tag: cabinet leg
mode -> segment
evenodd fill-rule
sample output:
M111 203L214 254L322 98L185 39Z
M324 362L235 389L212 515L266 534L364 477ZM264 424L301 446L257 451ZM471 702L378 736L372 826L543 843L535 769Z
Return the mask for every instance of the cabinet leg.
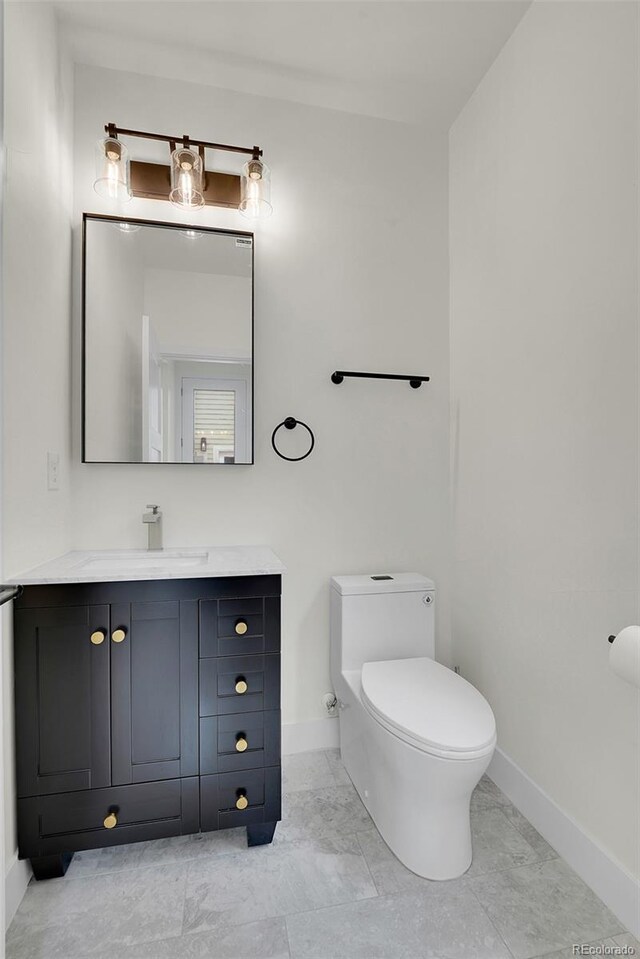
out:
M34 858L31 859L31 864L34 876L36 880L42 880L54 878L59 878L64 876L73 857L73 852Z
M253 824L247 826L247 838L249 847L271 843L274 835L277 822L273 822Z

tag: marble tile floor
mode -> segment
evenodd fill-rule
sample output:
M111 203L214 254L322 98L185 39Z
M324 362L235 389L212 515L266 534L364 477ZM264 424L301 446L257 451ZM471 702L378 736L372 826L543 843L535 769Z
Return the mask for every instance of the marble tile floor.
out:
M142 843L76 854L65 878L30 885L8 933L6 959L534 959L570 959L573 944L631 948L640 955L640 945L486 776L471 800L475 860L466 875L452 882L436 883L416 877L395 858L379 836L351 784L336 749L286 757L283 764L284 808L273 845L248 849L243 829Z

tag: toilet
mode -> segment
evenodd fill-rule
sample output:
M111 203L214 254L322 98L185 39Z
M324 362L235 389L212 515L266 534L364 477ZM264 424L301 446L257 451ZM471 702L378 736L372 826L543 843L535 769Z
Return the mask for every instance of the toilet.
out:
M362 800L381 835L394 854L414 873L432 880L448 880L462 875L471 865L470 801L473 790L488 766L496 745L496 723L490 705L476 688L452 670L435 661L435 583L417 573L337 576L331 579L331 669L333 685L339 704L341 758Z

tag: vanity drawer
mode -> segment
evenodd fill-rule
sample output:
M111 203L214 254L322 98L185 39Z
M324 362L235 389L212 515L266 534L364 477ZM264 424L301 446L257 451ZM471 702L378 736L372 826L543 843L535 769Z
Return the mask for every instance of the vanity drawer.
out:
M200 657L228 656L279 651L280 621L280 597L255 598L201 601L200 606Z
M276 655L246 656L200 659L200 716L224 715L241 712L252 712L267 709L278 709L280 700L280 657Z
M280 756L280 710L272 710L208 717L200 719L200 774L207 774L262 767L277 764Z
M281 820L281 775L280 766L258 769L200 777L201 830L206 831ZM246 802L245 808L238 808L238 803L242 804Z
M197 832L199 815L198 777L155 782L21 799L18 802L18 820L21 858L43 856Z

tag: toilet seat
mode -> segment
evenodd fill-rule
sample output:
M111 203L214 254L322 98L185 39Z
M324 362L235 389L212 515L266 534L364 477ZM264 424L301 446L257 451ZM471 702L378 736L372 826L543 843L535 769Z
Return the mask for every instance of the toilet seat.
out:
M496 740L495 718L487 701L477 689L453 671L429 658L428 657L364 663L361 675L361 701L374 719L399 738L425 752L444 759L455 760L475 759L493 752Z

